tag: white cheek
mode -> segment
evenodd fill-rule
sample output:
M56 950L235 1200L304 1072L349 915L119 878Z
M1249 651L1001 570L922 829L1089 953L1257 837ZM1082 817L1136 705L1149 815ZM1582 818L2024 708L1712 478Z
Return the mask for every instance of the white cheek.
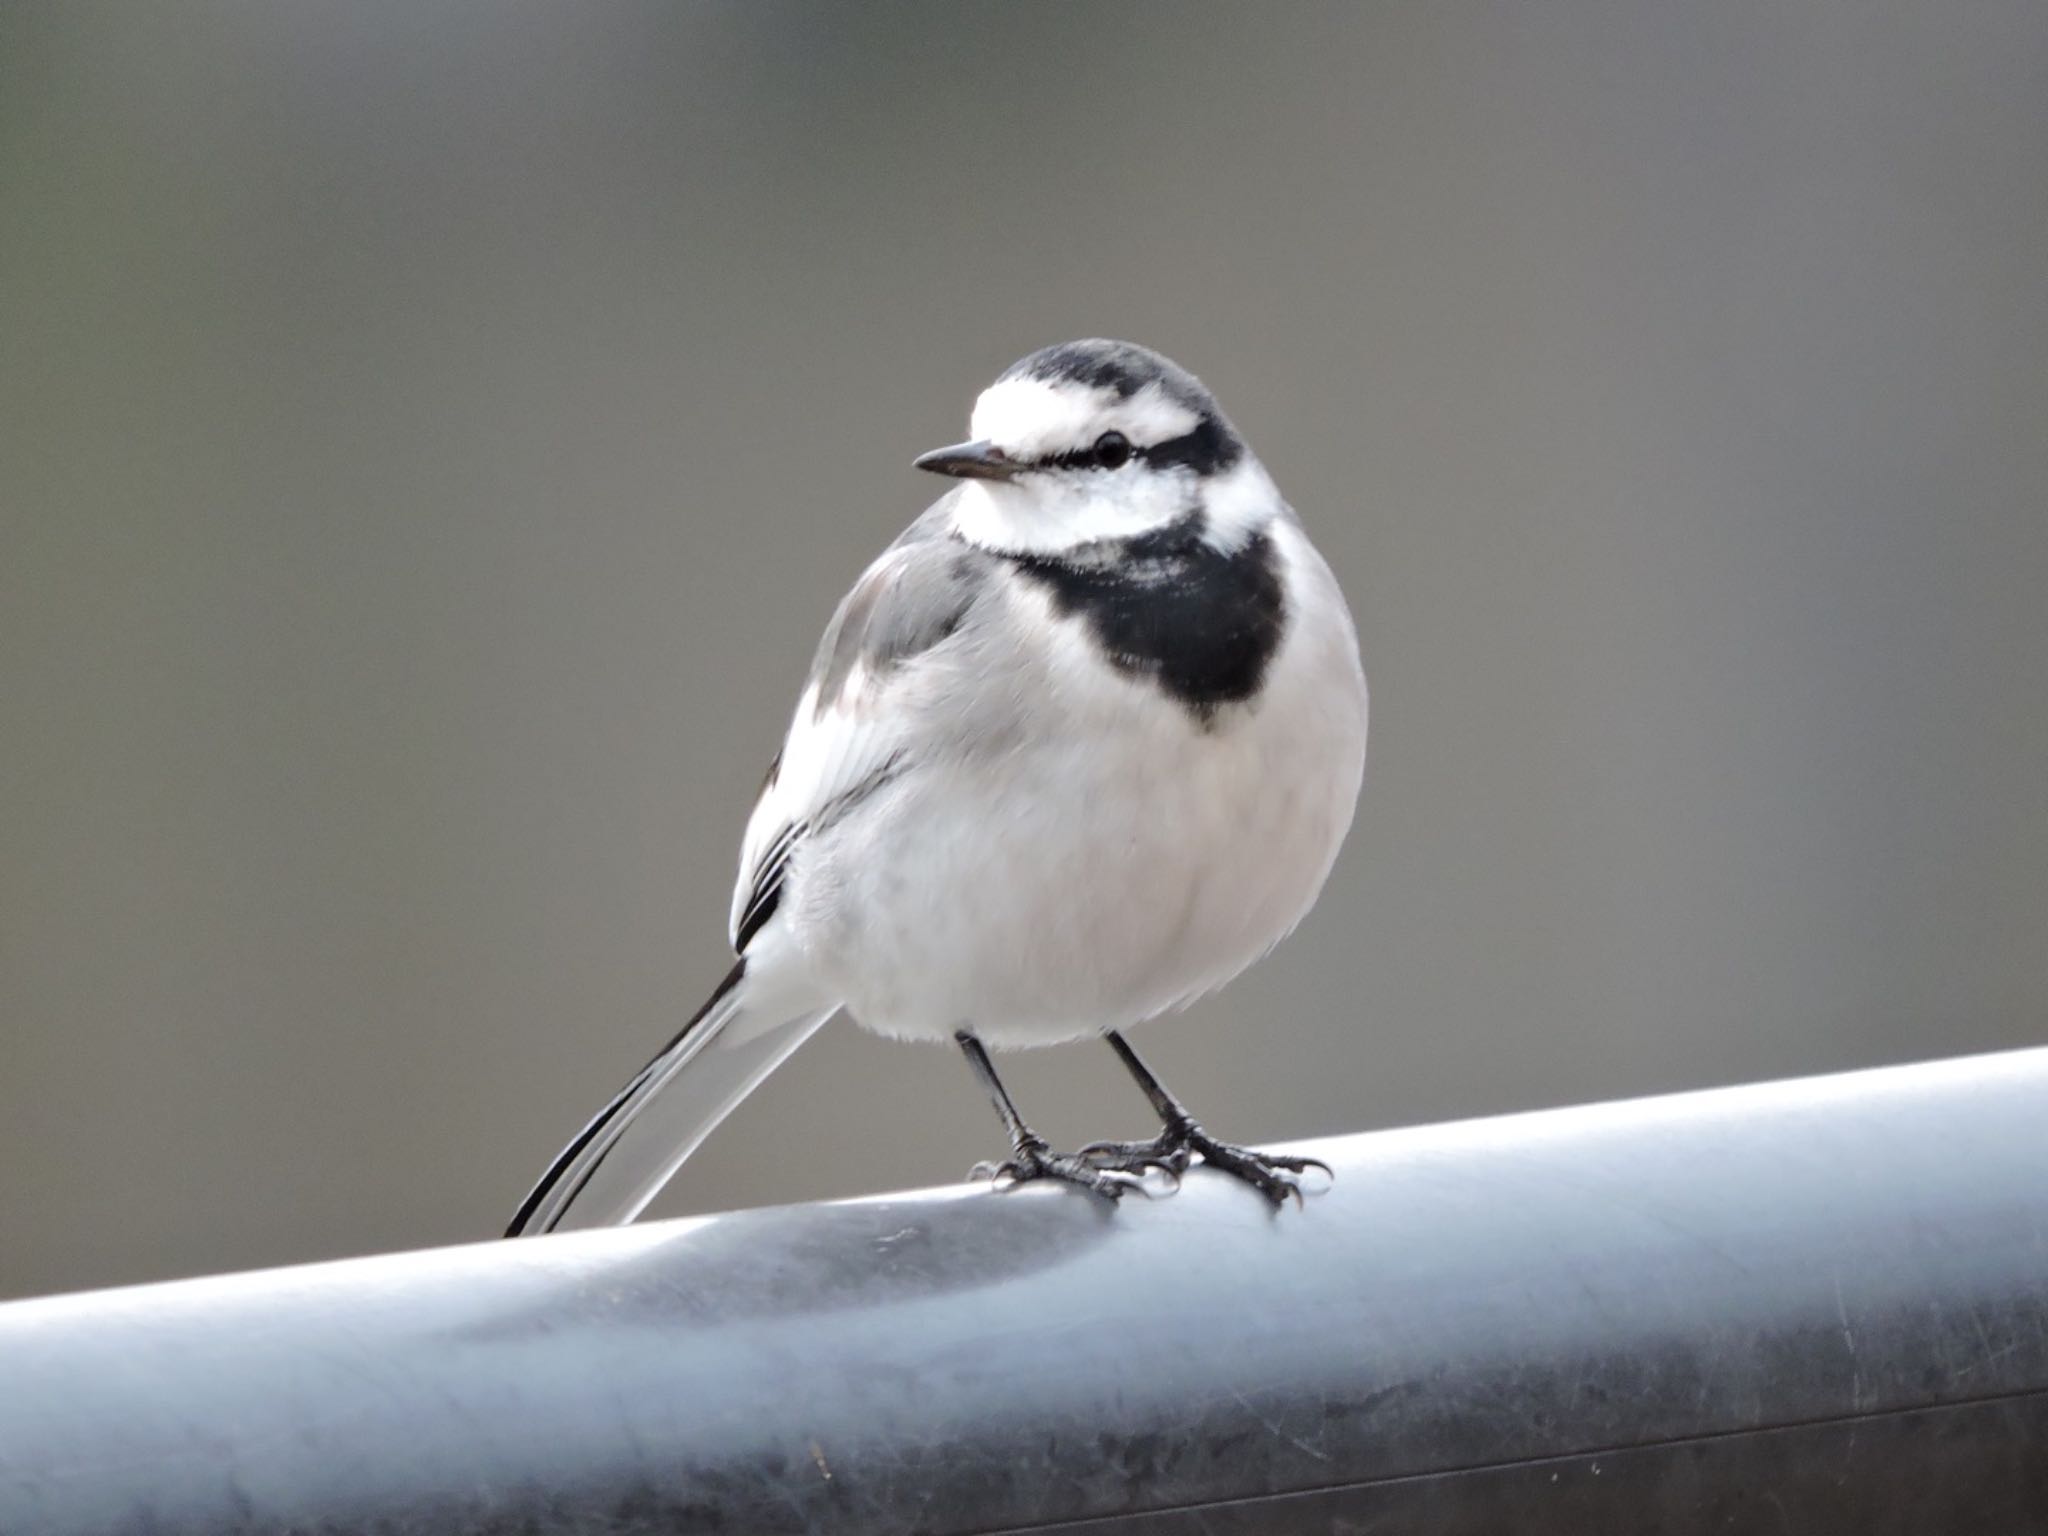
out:
M972 482L964 486L954 506L954 526L965 539L986 548L1014 554L1048 553L1108 539L1130 537L1173 521L1188 509L1186 492L1178 477L1127 472L1123 475L1070 477L1025 476L1018 483ZM1113 485L1093 483L1107 478Z

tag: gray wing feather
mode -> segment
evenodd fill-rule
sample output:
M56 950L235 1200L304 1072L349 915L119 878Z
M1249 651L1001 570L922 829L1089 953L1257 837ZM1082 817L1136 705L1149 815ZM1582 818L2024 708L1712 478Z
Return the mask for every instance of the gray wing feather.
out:
M864 574L844 598L822 636L810 674L817 693L812 707L820 717L840 701L857 670L874 679L947 639L956 632L987 586L995 568L994 557L948 534L936 508L911 526Z
M939 648L970 623L999 570L996 559L950 534L949 505L943 499L901 535L863 574L839 605L820 640L804 696L747 828L733 908L732 937L740 949L773 915L802 842L911 763L886 711L875 708L907 665Z

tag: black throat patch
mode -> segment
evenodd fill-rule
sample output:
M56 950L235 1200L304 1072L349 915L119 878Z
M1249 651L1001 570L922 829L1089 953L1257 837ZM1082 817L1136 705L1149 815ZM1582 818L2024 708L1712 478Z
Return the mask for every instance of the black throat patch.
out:
M1048 589L1058 614L1086 622L1111 665L1126 674L1150 678L1208 728L1223 705L1245 701L1257 692L1283 636L1287 617L1277 555L1267 534L1260 531L1234 552L1220 552L1201 538L1199 516L1188 516L1153 532L1052 555L1010 555L1020 572Z

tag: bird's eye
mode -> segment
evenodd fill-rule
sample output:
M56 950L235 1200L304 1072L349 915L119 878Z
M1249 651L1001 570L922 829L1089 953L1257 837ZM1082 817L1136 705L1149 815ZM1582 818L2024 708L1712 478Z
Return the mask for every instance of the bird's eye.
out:
M1131 458L1132 448L1127 438L1119 432L1112 430L1104 433L1095 440L1092 451L1096 463L1102 468L1114 470L1123 466Z

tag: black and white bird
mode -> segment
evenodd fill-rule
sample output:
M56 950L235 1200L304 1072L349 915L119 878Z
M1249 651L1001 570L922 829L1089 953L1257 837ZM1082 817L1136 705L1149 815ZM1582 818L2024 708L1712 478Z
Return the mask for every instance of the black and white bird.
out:
M1005 1183L1052 1178L1113 1198L1162 1171L1176 1180L1195 1155L1282 1201L1312 1161L1233 1147L1208 1135L1130 1049L1121 1031L1222 987L1286 936L1316 900L1351 820L1366 758L1367 694L1353 623L1334 577L1262 466L1198 379L1166 358L1128 342L1085 340L1049 347L1012 364L975 402L970 441L922 455L916 466L959 481L867 569L835 611L745 834L729 934L739 959L706 1004L563 1151L515 1216L508 1235L631 1221L720 1120L838 1009L889 1038L957 1042L1003 1118L1010 1153L975 1170ZM1019 1117L986 1052L1089 1038L1105 1037L1164 1122L1158 1137L1056 1153Z

